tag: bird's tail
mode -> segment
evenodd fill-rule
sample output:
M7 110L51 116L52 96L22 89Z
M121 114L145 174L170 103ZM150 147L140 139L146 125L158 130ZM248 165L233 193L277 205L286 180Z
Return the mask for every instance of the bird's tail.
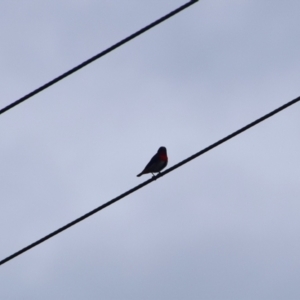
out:
M139 177L144 174L142 173L144 172L141 172L141 173L136 176Z

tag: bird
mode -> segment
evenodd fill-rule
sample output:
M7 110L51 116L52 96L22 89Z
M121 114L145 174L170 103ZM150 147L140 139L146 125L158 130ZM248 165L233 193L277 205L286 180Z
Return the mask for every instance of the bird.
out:
M167 151L166 147L160 147L157 152L151 159L142 172L137 175L137 177L139 177L144 174L147 174L152 173L153 176L155 175L153 173L160 173L160 171L166 167L168 162Z

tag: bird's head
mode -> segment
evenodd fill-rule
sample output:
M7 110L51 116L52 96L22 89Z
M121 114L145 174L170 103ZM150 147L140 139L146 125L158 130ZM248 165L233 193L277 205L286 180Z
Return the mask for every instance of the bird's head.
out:
M160 147L158 150L158 154L162 154L166 155L167 154L167 150L166 147Z

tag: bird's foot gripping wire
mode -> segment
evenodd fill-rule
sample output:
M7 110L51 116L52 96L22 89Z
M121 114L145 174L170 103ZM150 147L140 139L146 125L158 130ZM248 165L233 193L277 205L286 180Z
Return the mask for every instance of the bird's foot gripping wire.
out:
M152 173L153 176L152 179L156 180L156 176Z

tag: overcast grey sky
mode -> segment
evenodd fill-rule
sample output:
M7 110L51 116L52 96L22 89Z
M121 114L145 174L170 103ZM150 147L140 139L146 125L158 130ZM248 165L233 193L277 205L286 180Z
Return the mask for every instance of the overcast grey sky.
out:
M170 166L299 95L300 45L300 2L296 0L279 1L243 0L202 0L178 15L6 113L0 116L1 144L0 260L145 180L151 176L136 177L160 146L167 146ZM0 267L0 299L127 299L131 300L190 299L300 299L300 173L299 164L300 142L300 105L296 105L215 149L59 235ZM157 1L36 0L18 1L1 0L0 5L1 63L0 106L3 107L186 2L177 0Z

